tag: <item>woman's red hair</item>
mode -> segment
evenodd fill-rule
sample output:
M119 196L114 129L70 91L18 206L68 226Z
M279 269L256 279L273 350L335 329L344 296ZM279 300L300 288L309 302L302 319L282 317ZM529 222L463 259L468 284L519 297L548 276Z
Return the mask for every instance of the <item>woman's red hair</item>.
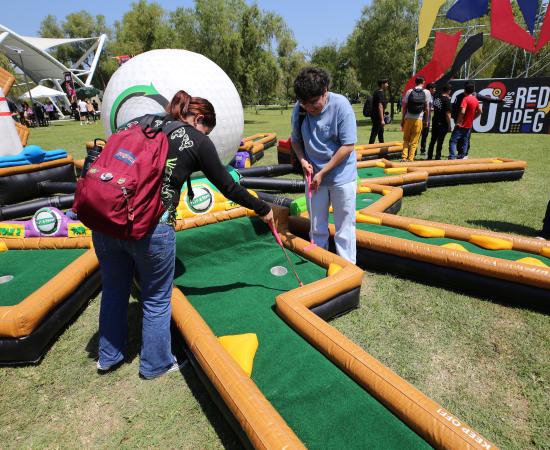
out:
M183 121L187 115L201 115L204 117L203 124L210 128L214 128L216 124L216 115L213 105L207 100L203 98L190 96L187 92L180 90L174 96L166 109L168 113L178 120Z

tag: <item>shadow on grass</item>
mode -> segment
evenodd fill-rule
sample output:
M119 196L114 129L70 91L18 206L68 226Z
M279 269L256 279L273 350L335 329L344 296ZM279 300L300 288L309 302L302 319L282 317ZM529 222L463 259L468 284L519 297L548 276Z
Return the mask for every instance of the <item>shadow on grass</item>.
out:
M222 285L215 285L208 287L189 287L182 285L177 285L178 288L187 295L199 296L219 293L226 292L231 292L235 290L247 288L252 287L260 287L267 290L278 292L286 292L282 289L276 289L272 287L261 284L255 284L240 282L231 283Z
M247 119L243 122L248 125L249 124L265 124L269 122L265 120L253 120Z
M191 363L184 366L180 371L192 394L199 404L202 411L213 428L225 449L232 450L239 450L245 448L235 431L240 429L236 421L204 374L197 368L195 368L197 363L190 357ZM174 329L172 334L173 338L173 350L179 362L181 353L190 353L179 333ZM245 442L244 432L241 430Z
M126 363L130 363L139 355L141 347L142 310L140 302L135 301L131 301L128 306L128 345L125 359ZM98 360L99 331L96 331L92 336L86 346L86 350L88 353L88 357L94 360Z
M535 229L531 227L526 226L504 221L484 220L466 220L469 224L481 226L492 231L498 232L502 232L511 233L528 236L536 236L540 234L540 230Z

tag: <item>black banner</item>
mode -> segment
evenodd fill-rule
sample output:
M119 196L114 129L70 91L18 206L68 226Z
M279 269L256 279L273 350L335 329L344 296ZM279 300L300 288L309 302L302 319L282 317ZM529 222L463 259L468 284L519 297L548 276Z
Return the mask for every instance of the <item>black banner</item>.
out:
M535 133L550 134L550 77L543 78L489 79L474 80L476 92L482 105L483 111L482 115L474 121L473 131L487 133ZM463 92L464 80L452 80L452 103Z

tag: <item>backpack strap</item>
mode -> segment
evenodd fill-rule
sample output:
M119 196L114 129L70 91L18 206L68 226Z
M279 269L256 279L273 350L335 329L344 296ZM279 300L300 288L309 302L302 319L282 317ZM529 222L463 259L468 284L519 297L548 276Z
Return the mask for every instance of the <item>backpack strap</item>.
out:
M161 130L161 128L153 126L154 122L159 119L157 115L151 114L143 116L139 122L139 126L146 137L150 138L154 138Z
M301 106L299 106L298 119L298 130L300 134L300 138L302 147L302 150L305 151L305 146L301 128L304 121L307 115L307 113L305 109Z
M163 123L161 126L162 131L168 136L173 132L178 129L186 125L180 121L174 120L167 123ZM192 187L191 181L191 177L189 176L186 181L187 184L188 196L191 202L194 198L194 193Z
M168 136L173 132L178 129L185 125L182 121L173 120L168 123L163 123L163 125L161 125L162 129L163 132Z

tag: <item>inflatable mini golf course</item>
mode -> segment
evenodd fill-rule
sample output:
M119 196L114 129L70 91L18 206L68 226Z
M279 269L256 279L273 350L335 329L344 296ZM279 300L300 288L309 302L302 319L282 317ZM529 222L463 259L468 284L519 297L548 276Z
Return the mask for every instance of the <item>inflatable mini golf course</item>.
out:
M288 325L275 311L275 297L298 287L297 281L290 270L283 276L272 275L271 268L286 264L285 258L267 227L257 220L240 218L179 232L177 236L178 274L174 283L185 295L216 336L237 335L251 332L257 335L259 344L254 360L252 380L302 442L309 448L425 448L429 446L387 409ZM326 269L294 253L289 252L304 285L325 279Z
M48 249L20 250L13 249L0 252L0 338L0 364L38 362L53 340L97 292L100 286L97 260L93 250L73 249Z
M189 348L195 364L215 389L254 448L428 448L432 446L444 448L474 448L483 444L494 446L466 426L457 427L448 420L451 415L338 332L311 310L326 307L318 313L326 318L345 312L355 305L363 273L355 266L287 232L285 214L278 212L279 230L304 287L298 287L298 281L290 271L278 277L272 269L287 261L266 225L257 219L239 216L245 211L234 210L230 213L220 212L183 225L186 229L177 234L178 259L173 300L173 317ZM250 380L229 358L216 337L240 336L254 333L257 337L258 344Z
M267 227L260 220L246 216L251 213L228 201L203 180L196 180L202 189L213 191L208 211L200 211L187 204L183 194L178 224L176 277L173 299L173 319L186 344L192 362L213 395L231 419L241 439L256 448L343 448L424 448L496 448L476 432L406 382L324 321L358 306L362 270L296 236L307 229L307 212L301 211L298 200L289 210L295 216L287 219L287 209L278 210L278 228L292 262L291 266ZM389 161L379 160L364 168L356 203L358 255L363 266L406 274L412 270L420 279L433 278L441 269L460 285L463 276L475 276L475 288L515 290L536 299L547 299L550 288L550 250L545 241L463 228L394 215L401 205L405 176L424 177L424 183L432 176L476 172L477 163L453 164L451 174L436 166L423 168L391 167ZM3 363L37 361L64 326L98 290L97 258L90 248L89 236L60 238L3 238L1 242L8 251L0 253L3 271L14 278L0 285L0 298L10 297L0 307L0 358ZM219 340L236 338L255 336L249 354L235 354ZM491 173L510 168L493 158L486 166ZM291 268L295 268L304 286L300 288ZM18 351L27 344L28 353Z

